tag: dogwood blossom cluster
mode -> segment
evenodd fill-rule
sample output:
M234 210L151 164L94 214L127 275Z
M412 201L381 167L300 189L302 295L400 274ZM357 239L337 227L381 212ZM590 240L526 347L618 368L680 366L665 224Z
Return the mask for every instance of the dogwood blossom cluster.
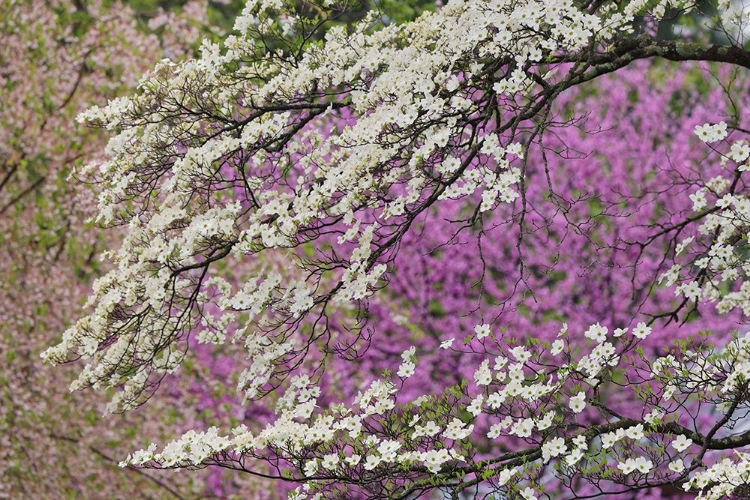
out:
M747 277L750 270L743 256L747 246L747 229L750 225L750 199L740 191L740 176L748 168L746 162L750 156L750 150L744 138L728 144L728 150L722 153L721 161L728 171L726 175L713 178L690 195L694 210L700 222L699 233L683 239L676 247L676 255L685 254L682 262L675 263L660 279L670 285L678 283L675 292L691 303L713 302L720 312L726 312L738 307L746 314L750 313ZM728 141L729 134L726 122L696 126L695 132L705 143L714 144L721 141Z
M736 451L733 458L726 458L710 466L707 470L697 472L685 485L685 489L695 488L702 490L698 498L705 498L711 500L716 500L729 497L736 493L737 489L747 484L750 479L748 472L750 468L749 458L747 453Z
M352 34L336 26L326 32L324 47L309 43L290 53L267 49L266 39L293 46L312 21L297 16L274 16L284 2L249 2L236 23L238 34L228 37L223 48L205 41L201 58L178 64L166 60L141 81L139 95L113 100L107 107L87 110L80 119L120 132L107 145L108 160L87 169L100 184L98 221L107 224L128 224L128 235L119 251L106 254L116 268L97 282L89 302L95 311L66 331L60 344L44 353L45 359L60 363L72 353L88 361L75 387L119 387L111 408L130 408L143 401L164 375L178 368L194 328L203 328L199 341L228 339L227 331L252 325L275 346L250 375L249 395L262 394L284 371L275 367L303 356L305 343L292 339L303 316L324 314L329 303L362 301L378 288L399 240L414 219L434 203L481 193L480 213L517 198L525 147L515 136L527 113L551 100L550 84L563 89L572 83L547 74L540 62L567 53L572 59L592 43L608 44L630 29L632 19L648 2L631 2L622 12L610 5L592 15L569 1L507 2L451 2L442 10L401 26L391 25L373 31L374 17L361 22ZM221 263L255 258L267 250L299 247L329 232L350 243L333 252L317 248L309 258L290 252L291 265L306 271L304 282L292 282L258 271L241 288L213 287L208 282ZM212 318L203 305L209 298L224 312ZM318 331L312 337L330 337L329 331ZM344 117L343 123L332 123L333 115Z
M750 333L736 339L720 353L709 347L699 352L678 349L651 362L639 355L641 340L633 333L611 334L606 326L595 324L579 337L597 336L579 353L570 344L583 345L564 327L559 338L570 341L561 353L551 354L549 345L512 347L496 341L494 363L485 358L476 372L489 374L489 383L481 375L447 390L443 395L401 401L398 390L413 374L413 369L373 383L350 404L317 409L318 391L307 377L296 378L277 407L277 420L255 434L243 425L222 436L215 427L200 433L190 432L158 451L156 444L132 454L122 465L192 467L206 464L283 459L296 468L292 476L306 485L294 491L292 498L314 498L314 494L332 495L338 491L367 491L368 478L397 472L402 479L384 491L389 495L414 493L428 479L436 487L460 484L479 477L491 484L494 492L513 495L525 491L544 492L543 471L552 461L559 465L551 469L560 480L579 473L634 487L648 483L684 482L686 491L700 491L708 498L719 498L747 480L746 453L737 453L734 461L719 454L722 447L734 440L748 441L745 430L735 428L748 406L742 389L729 380L735 378L746 384L750 376L737 371L750 356ZM599 388L616 382L624 373L640 377L630 382L652 388L643 392L629 384L621 387L641 404L634 414L632 400L599 392ZM700 422L673 413L676 408L697 400L714 405L704 410L709 418ZM480 442L502 439L513 444L511 452L484 458ZM413 363L417 356L411 349L404 352L405 363ZM704 471L701 463L717 456L719 461ZM634 362L636 370L622 368ZM617 347L610 343L619 338Z

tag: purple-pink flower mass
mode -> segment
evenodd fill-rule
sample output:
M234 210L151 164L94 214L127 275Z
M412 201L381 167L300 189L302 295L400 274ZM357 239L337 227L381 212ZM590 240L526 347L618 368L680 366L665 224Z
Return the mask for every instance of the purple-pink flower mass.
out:
M115 67L99 66L110 16L135 23L135 14L101 5L86 10L87 28L76 24L77 3L43 11L65 34L38 35L49 41L68 37L43 64L69 73L58 87L44 80L49 104L30 106L35 94L20 83L35 59L0 74L0 102L13 103L13 112L0 114L0 222L4 228L0 317L7 363L0 373L4 407L0 421L0 498L75 496L109 498L135 491L154 498L414 499L745 498L750 487L750 280L750 216L749 159L750 54L745 38L748 14L739 1L451 0L410 19L388 16L389 2L355 6L344 0L248 0L226 34L201 17L207 6L194 1L181 15L161 11L148 22L150 35L132 25L126 38L143 41ZM7 46L39 57L30 12L10 1ZM83 455L88 475L55 466L38 473L31 462L44 459L44 447L56 462ZM207 36L194 53L190 44L199 32ZM36 420L34 413L72 416Z

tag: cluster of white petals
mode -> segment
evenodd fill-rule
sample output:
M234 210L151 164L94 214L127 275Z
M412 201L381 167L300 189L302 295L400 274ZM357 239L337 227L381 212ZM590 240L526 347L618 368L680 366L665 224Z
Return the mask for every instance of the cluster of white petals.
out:
M349 473L361 464L364 470L373 471L402 464L421 464L432 474L438 474L457 463L468 461L462 443L486 430L477 424L482 416L492 423L486 436L493 440L503 436L532 440L541 439L536 464L540 467L556 459L569 468L583 461L598 460L602 455L621 448L649 450L649 441L672 428L662 422L665 406L658 406L644 415L642 420L624 420L597 427L595 431L568 425L587 409L587 401L596 401L597 382L575 368L581 362L573 360L565 372L549 366L558 376L540 373L541 366L530 359L550 359L554 356L544 347L517 346L506 350L507 355L525 360L509 364L505 355L496 356L494 369L486 358L478 372L487 372L490 382L486 383L484 375L478 376L473 390L464 392L456 414L448 408L433 414L434 420L421 421L420 413L409 412L432 406L428 397L397 406L398 388L386 380L376 381L354 399L349 407L318 409L316 403L320 392L305 375L295 378L277 406L278 419L259 433L253 435L244 425L234 429L229 436L220 436L215 427L204 433L190 432L158 451L155 445L134 453L123 465L196 466L221 453L263 458L271 447L276 455L291 460L304 455L304 477L320 476L321 470ZM726 378L705 379L701 373L719 373L718 367L735 364L750 357L750 337L750 333L735 341L722 353L709 358L689 352L680 361L671 354L657 359L652 364L651 381L682 388L687 393L697 388L702 399L725 393ZM673 474L681 474L685 468L682 458L658 465L650 458L639 456L624 458L608 466L629 477L637 473L646 476L663 464ZM691 478L690 485L699 489L709 486L718 492L715 482L720 476L729 478L727 484L736 484L738 475L747 473L740 462L726 460ZM587 360L606 340L606 335L591 334L609 329L596 323L588 331L578 333L582 338L590 337L589 349L578 355ZM388 429L390 419L401 413L410 420L408 434L396 438L375 429ZM679 433L663 443L686 457L694 439ZM634 332L630 341L616 349L616 359L621 360L626 352L632 352L640 339ZM502 413L504 408L533 408L537 408L520 417ZM418 358L412 348L402 354L404 363L416 366ZM566 398L563 390L571 385L585 388ZM511 468L501 470L500 483L518 470ZM697 382L688 390L690 373L702 378L702 385ZM600 376L617 367L608 365L601 367ZM463 410L472 416L466 420Z

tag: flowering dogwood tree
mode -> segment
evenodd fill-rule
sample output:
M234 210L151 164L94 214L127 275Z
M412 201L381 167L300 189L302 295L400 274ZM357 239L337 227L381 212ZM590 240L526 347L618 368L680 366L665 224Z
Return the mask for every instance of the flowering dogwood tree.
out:
M624 494L671 485L715 499L735 493L750 480L750 433L740 424L747 414L750 339L721 314L750 311L746 236L750 213L744 174L750 154L731 67L750 68L750 57L742 46L743 13L720 1L708 22L728 36L726 46L633 33L635 15L657 20L695 9L694 2L457 1L404 25L382 25L374 12L350 30L339 26L320 32L345 10L346 2L250 1L222 47L204 42L201 58L177 64L165 60L140 82L138 94L86 112L82 119L117 132L107 147L108 158L82 171L100 184L98 221L128 228L121 249L104 253L115 268L96 282L89 303L93 311L65 332L61 343L43 353L51 363L82 357L86 363L73 388L113 388L110 411L133 409L148 400L166 376L179 370L194 343L241 344L247 353L236 385L245 398L273 405L276 416L262 430L245 421L227 433L214 428L190 432L159 450L155 444L130 456L122 465L173 468L218 466L260 474L258 460L272 465L278 478L301 484L290 497L410 498L428 492L532 499ZM581 161L562 161L575 149L561 129L586 131L576 102L596 103L590 96L569 97L589 83L645 59L713 63L730 105L726 118L697 124L692 132L703 142L692 168L617 164L580 176ZM356 367L367 347L389 342L376 308L397 310L401 260L419 240L428 242L430 263L447 268L460 262L451 248L470 232L479 243L461 284L477 298L474 306L452 311L454 331L435 332L445 359L460 360L455 382L440 373L440 357L426 364L444 384L439 388L408 385L424 367L416 347L397 352L390 371L338 399L330 374L333 359ZM576 299L589 283L612 291L627 282L630 296L608 295L617 302L591 318L598 305L548 311L559 324L548 332L549 317L537 317L514 298L523 293L538 302L558 288ZM589 240L577 253L593 255L587 271L555 273L560 249L569 243L568 231ZM482 250L482 235L501 227L511 242L503 253ZM483 316L487 299L527 319L509 331L504 315ZM616 196L589 196L592 175L605 192ZM592 123L613 118L591 108ZM590 228L611 225L605 239Z

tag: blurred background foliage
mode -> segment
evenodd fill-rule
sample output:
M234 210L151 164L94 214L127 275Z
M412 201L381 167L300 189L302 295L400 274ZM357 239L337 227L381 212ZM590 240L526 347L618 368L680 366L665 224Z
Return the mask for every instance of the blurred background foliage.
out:
M372 9L376 9L384 14L385 21L399 23L408 21L418 17L423 11L434 11L439 4L432 0L349 0L340 3L346 6L347 13L340 19L339 24L351 23L361 18L367 12ZM231 31L235 19L245 5L245 0L210 0L208 4L208 18L211 26L220 28L227 32ZM180 11L191 0L127 0L126 3L131 7L142 22L146 23L162 10L176 12ZM304 9L305 1L298 1L301 10Z

